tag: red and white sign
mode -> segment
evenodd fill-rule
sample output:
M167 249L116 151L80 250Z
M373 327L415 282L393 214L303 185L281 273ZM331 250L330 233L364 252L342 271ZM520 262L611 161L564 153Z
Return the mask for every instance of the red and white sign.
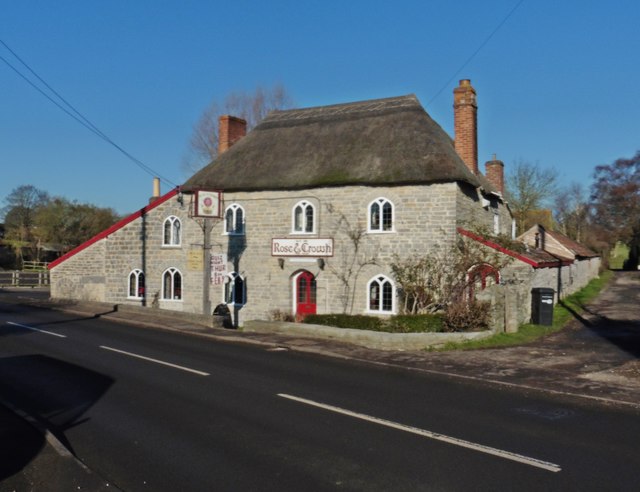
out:
M222 193L219 191L196 190L195 194L196 198L194 215L197 217L212 218L221 218L221 209Z
M225 278L227 274L227 255L222 253L218 254L211 254L211 285L221 285L225 282Z
M329 257L333 256L333 238L311 238L307 239L277 238L272 238L272 256L291 257Z

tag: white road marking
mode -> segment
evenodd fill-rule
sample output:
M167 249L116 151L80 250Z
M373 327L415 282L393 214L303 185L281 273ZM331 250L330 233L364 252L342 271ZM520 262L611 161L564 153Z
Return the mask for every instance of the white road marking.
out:
M13 322L7 321L6 323L10 325L19 327L34 331L36 331L45 334L56 336L62 338L66 338L66 336L61 334L48 331L28 326Z
M440 434L426 430L401 424L391 421L337 407L290 395L280 393L278 396L298 402L356 418L381 425L440 441L488 454L547 470L553 472L558 472L562 470L559 465L503 450Z
M129 352L106 346L100 346L100 348L111 351L137 358L148 361L182 370L203 376L209 376L210 374L208 373L189 368L152 358Z

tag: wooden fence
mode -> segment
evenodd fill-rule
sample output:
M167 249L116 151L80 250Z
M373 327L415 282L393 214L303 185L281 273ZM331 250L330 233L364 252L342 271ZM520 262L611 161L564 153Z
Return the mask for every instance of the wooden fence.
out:
M35 270L28 271L25 270L21 271L0 271L0 287L44 287L49 286L50 282L49 272L47 270L41 271L33 271Z

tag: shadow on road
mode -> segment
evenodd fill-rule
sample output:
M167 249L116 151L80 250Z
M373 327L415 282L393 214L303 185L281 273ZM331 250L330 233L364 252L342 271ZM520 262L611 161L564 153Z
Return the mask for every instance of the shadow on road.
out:
M87 420L85 413L104 395L114 382L112 378L76 365L43 355L26 355L0 359L0 395L6 400L36 418L73 452L72 447L65 437L65 431ZM9 431L9 439L3 437L0 447L0 481L20 471L39 453L44 444L44 438L25 422L2 410L0 414L0 429L13 417L13 431Z
M629 283L623 284L620 279L638 278L639 275L620 272L616 272L616 277L613 279L606 300L602 294L591 305L580 305L581 312L578 312L562 300L558 303L568 310L575 319L592 333L615 346L619 349L638 359L640 358L640 306L636 306L634 302L630 302L637 294L638 285ZM613 313L615 318L605 313Z

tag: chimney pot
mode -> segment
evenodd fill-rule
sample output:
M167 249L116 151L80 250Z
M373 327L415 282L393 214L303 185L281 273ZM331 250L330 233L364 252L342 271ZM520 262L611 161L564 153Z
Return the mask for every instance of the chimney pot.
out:
M476 92L469 79L462 79L454 90L454 139L455 149L470 170L475 175L479 175L478 164L477 137L477 109Z
M160 182L160 178L154 176L153 181L153 193L149 200L149 203L152 203L159 198L160 198L161 194Z

